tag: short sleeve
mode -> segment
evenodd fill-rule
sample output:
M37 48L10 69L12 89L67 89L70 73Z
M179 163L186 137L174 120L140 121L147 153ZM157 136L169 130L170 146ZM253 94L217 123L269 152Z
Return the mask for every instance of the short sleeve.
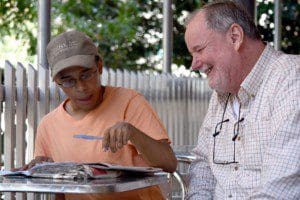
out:
M48 150L47 152L48 146L46 141L47 139L45 138L47 134L45 128L43 124L44 123L43 120L42 120L37 129L37 132L35 142L34 157L39 156L45 156L50 157L52 156L48 154L50 154Z
M125 114L125 121L129 123L130 123L143 132L152 138L156 140L160 140L167 139L170 143L166 130L163 125L157 114L151 106L147 101L141 94L137 94L130 100L126 109Z

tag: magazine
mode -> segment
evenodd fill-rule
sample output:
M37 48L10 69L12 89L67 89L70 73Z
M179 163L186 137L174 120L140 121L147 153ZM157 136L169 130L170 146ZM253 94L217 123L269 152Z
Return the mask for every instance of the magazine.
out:
M163 170L159 168L147 167L140 167L124 166L112 164L104 163L86 163L64 162L43 162L45 163L38 164L28 170L24 171L0 171L0 176L18 176L33 177L42 178L65 179L78 179L101 178L113 178L118 177L125 173L146 174L152 174L156 172L160 172Z

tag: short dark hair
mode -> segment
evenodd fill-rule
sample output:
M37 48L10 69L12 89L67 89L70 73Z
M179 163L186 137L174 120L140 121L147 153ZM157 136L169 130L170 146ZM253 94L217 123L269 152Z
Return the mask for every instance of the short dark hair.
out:
M203 11L205 15L205 18L208 28L223 33L227 32L227 31L233 23L239 24L242 28L246 36L252 39L260 40L261 36L254 22L248 12L242 7L235 3L231 1L226 1L217 1L207 4L200 9L194 12L190 17L187 22L188 23L193 19L195 15L201 11Z

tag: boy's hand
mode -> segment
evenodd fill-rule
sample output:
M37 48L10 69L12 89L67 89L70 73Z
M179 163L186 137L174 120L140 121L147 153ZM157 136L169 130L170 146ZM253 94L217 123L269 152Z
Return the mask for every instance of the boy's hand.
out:
M128 142L137 131L137 130L134 126L129 123L125 122L119 122L104 132L104 137L102 143L103 150L106 151L110 149L114 154L117 150L122 148L122 147L128 143Z
M45 162L53 162L53 159L48 157L42 156L38 156L32 160L31 161L31 162L23 166L24 167L16 168L12 169L12 171L20 171L27 170L31 168L37 164Z

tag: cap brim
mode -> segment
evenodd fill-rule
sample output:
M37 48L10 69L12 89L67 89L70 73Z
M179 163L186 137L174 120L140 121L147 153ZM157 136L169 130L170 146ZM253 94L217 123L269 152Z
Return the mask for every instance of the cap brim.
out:
M57 74L63 70L70 67L78 66L87 68L91 68L96 66L96 64L95 55L77 55L70 57L60 61L55 64L52 68L51 74L52 78L53 80Z

